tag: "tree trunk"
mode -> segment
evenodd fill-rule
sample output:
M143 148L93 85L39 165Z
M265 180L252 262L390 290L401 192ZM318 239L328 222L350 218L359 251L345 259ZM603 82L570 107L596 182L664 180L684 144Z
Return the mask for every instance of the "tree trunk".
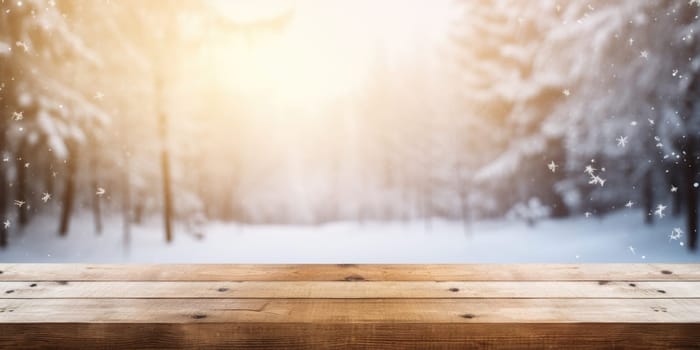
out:
M0 90L0 113L3 117L0 118L0 158L4 158L7 145L7 115L9 111L8 104L8 93L13 90L10 84L6 83L5 88ZM3 165L0 169L0 221L9 220L6 216L7 212L7 203L10 198L7 171L7 167ZM8 243L8 230L2 222L0 222L0 248L6 247ZM0 76L5 77L10 76L11 70L8 63L8 59L0 58Z
M15 164L17 172L15 200L22 202L22 205L17 205L18 215L18 224L21 226L25 226L29 221L28 213L27 182L27 169L25 165L29 164L25 158L26 148L26 141L22 140L18 148Z
M172 209L171 180L169 160L169 154L167 146L163 146L161 154L161 163L163 179L163 186L164 222L166 239L167 243L172 241ZM166 142L167 138L163 135L163 142ZM165 120L164 116L160 119Z
M653 223L654 218L653 217L653 173L651 169L648 169L644 176L642 188L642 198L644 210L645 218L645 223L649 225Z
M563 196L559 193L552 189L552 196L551 208L552 206L551 216L554 218L563 218L569 216L569 210L564 200Z
M95 230L97 234L101 234L103 228L101 215L100 196L95 195L93 196L92 207L93 215L95 227ZM96 181L93 181L93 185L96 185ZM95 188L95 186L92 187Z
M122 223L123 235L123 243L125 247L128 247L130 243L130 239L131 215L131 202L130 173L129 175L130 167L130 163L129 156L125 151L124 160L124 164L125 164L123 176L123 186L122 193L123 191L122 203L123 225Z
M59 231L60 236L66 236L68 232L69 228L70 217L72 213L74 198L75 177L77 165L77 147L68 146L68 157L65 177L65 181L63 201Z
M169 155L167 124L167 117L164 111L159 111L159 124L161 143L161 165L163 188L163 206L164 210L163 215L165 230L166 242L171 242L173 237L172 232L172 205L171 182ZM158 96L161 96L162 88L161 84L157 85ZM162 110L162 101L158 102Z
M684 182L687 216L688 248L692 251L697 250L698 208L698 188L695 188L696 171L698 154L696 152L698 138L696 134L689 131L685 138L685 149L681 149L685 155ZM697 97L700 93L700 74L695 73L691 78L691 81L687 89L684 103L686 112L692 116L700 108L697 103ZM691 126L687 125L689 130Z
M694 185L696 176L696 167L697 163L695 151L695 141L694 137L688 136L688 143L685 151L687 155L685 171L685 180L687 216L688 248L693 251L697 249L698 223L698 190Z
M91 150L92 152L90 160L90 166L92 189L95 190L98 188L99 184L98 178L99 176L99 162L97 146L95 140L93 139ZM101 206L100 207L101 196L96 195L92 195L92 209L96 233L98 234L102 233L102 229Z
M677 191L672 193L672 215L675 217L679 217L682 212L683 208L683 192L682 188L683 188L682 184L684 175L677 169L672 169L672 176L673 182L670 186L678 186Z
M143 215L144 207L143 198L138 198L136 199L136 203L134 206L134 223L138 225L139 223L140 225L142 221L143 223Z
M53 160L55 159L50 154L47 160L46 168L44 169L45 173L42 175L46 176L44 178L44 184L45 192L51 194L53 194L54 190L54 175Z
M6 205L8 197L8 189L6 175L3 168L0 172L0 219L7 220L5 217L6 211ZM8 230L4 224L0 223L0 248L6 247L8 243ZM3 139L1 143L0 141L0 145L4 144L4 140L4 136L1 136Z

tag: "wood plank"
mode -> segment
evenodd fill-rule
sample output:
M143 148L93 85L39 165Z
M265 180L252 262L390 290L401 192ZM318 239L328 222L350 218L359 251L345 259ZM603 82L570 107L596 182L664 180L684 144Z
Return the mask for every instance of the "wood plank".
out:
M0 264L0 348L181 348L185 347L328 348L538 348L700 348L700 265L639 264L541 265L106 265Z
M504 264L396 265L358 265L350 264L328 265L201 265L197 264L169 265L105 265L83 264L0 264L0 281L39 281L54 280L77 281L289 281L516 281L596 281L600 280L631 281L652 281L675 280L700 281L700 264L585 264L581 265L565 264Z
M14 281L0 283L0 298L183 298L336 298L340 299L363 298L553 298L700 298L700 282L672 281L615 281L611 282L603 281L535 281L513 282L509 281L437 282L367 282L361 283L305 281L279 282L256 281L236 282L179 282L165 281L161 282L121 281L113 282L55 281L49 282Z
M165 323L244 323L249 322L270 323L429 323L433 324L454 323L687 323L700 323L700 299L0 299L0 323Z
M510 323L496 324L474 323L460 323L433 325L416 323L330 324L298 323L241 323L237 324L203 323L169 324L101 323L59 323L9 324L0 324L0 348L8 349L25 348L40 349L111 349L116 348L139 349L229 348L282 349L338 348L347 349L583 349L599 348L650 349L696 349L700 347L700 327L696 324L572 323L542 324L524 324Z

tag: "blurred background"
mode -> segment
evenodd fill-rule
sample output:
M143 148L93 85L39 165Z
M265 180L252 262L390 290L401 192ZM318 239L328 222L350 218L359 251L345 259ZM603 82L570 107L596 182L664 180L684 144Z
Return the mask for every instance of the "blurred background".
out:
M278 0L263 1L189 0L0 0L0 261L5 262L547 262L611 262L700 261L697 247L700 135L700 2L693 0L480 1L458 0Z

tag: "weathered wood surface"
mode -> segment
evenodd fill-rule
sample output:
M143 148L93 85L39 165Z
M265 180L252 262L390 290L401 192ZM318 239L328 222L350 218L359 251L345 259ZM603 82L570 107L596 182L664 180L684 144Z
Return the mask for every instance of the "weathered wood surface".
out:
M328 299L379 298L383 299L422 298L436 299L483 298L495 299L502 298L620 298L624 299L643 298L647 299L696 298L700 289L700 281L650 281L607 281L525 281L521 282L491 281L416 282L401 281L350 283L346 282L290 281L191 282L155 281L148 282L116 281L103 282L67 281L19 281L3 282L0 291L0 299L30 298L35 299L58 298L188 298L321 298Z
M67 267L62 264L0 264L0 280L37 281L47 280L84 281L300 281L514 281L587 281L610 280L641 280L650 281L673 280L700 281L700 264L584 264L580 265L562 264L493 264L395 265L316 264L310 265L299 264L211 265L202 264L176 265L108 265L71 264Z
M482 265L102 265L0 264L0 348L203 348L495 348L700 348L700 264Z
M44 322L139 323L240 322L275 323L285 322L300 323L389 323L500 323L506 322L526 323L537 322L548 323L615 322L636 323L700 323L700 299L630 299L623 302L619 299L403 299L310 299L66 299L3 299L0 309L3 323L34 322L40 320Z

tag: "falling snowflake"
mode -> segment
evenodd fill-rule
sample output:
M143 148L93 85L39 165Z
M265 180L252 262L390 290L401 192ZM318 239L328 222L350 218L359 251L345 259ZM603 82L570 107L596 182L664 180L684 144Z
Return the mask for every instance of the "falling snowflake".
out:
M660 204L658 204L654 212L654 214L658 216L659 218L663 218L665 216L664 211L667 207L667 206Z
M51 199L51 194L47 193L43 193L42 198L41 196L41 200L45 203L50 199Z
M672 72L672 76L675 77L676 77L676 76L678 73L679 72L678 69L673 69Z
M4 228L7 229L11 226L11 224L9 220L5 220L3 223Z
M626 208L632 208L634 204L634 202L630 201L628 201L625 205Z
M12 118L13 120L18 121L23 120L23 111L17 112L16 110L14 113L13 111Z
M557 171L556 170L559 166L552 160L547 166L549 170L553 173Z
M600 177L596 175L592 175L590 180L589 183L590 184L600 184L602 188L604 185L607 180Z
M587 165L585 168L584 172L589 175L592 176L594 175L595 171L598 171L591 165Z
M641 58L648 59L649 55L648 51L644 50L640 52L640 56Z
M562 91L563 95L568 96L566 97L570 96L570 91L569 89L565 89Z
M14 200L14 205L19 206L17 207L22 208L22 206L27 202L20 200Z
M618 147L624 147L627 145L628 141L627 137L625 136L621 136L616 139Z
M24 165L25 168L29 168L30 164L29 162L26 162Z
M653 119L649 119L648 117L648 121L650 125L655 125L655 121Z
M674 193L678 191L678 187L677 187L673 185L672 184L670 191L670 192Z
M590 177L589 184L600 184L602 188L606 182L607 181L594 173L598 170L591 165L587 165L584 170L584 173L588 174ZM600 170L605 171L605 167ZM595 160L591 160L592 163Z
M628 247L631 252L636 255L636 252L634 247L632 246L630 246Z
M590 212L585 212L584 214L586 218L590 218L592 215L592 213Z
M96 193L96 195L101 196L105 194L106 192L104 188L100 187L98 187Z
M678 227L676 229L675 227L669 235L669 241L672 240L676 240L680 239L683 233L682 229Z

